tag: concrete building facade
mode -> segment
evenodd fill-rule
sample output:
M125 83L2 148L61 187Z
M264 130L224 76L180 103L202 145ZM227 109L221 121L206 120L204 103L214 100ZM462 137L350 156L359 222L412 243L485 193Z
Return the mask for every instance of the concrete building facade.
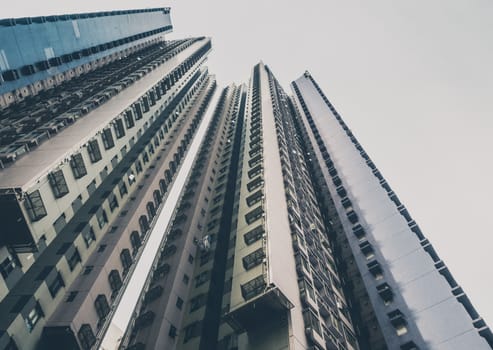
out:
M169 8L153 9L0 20L0 349L112 349L243 350L488 349L493 347L493 335L392 189L309 73L292 82L293 96L285 92L268 66L261 63L254 66L249 82L220 89L204 64L211 47L211 39L203 37L169 41L162 36L172 29Z
M5 91L2 113L0 191L2 229L0 258L2 265L0 292L0 349L26 349L63 347L88 349L96 346L109 325L108 321L115 308L149 237L149 230L176 179L176 174L200 125L215 88L215 80L202 65L211 47L210 38L165 41L162 34L171 30L169 8L2 21L2 53L11 67L20 71L19 79L6 79L7 70L2 67L2 87ZM12 46L29 45L18 38L27 32L37 32L31 39L50 44L55 54L64 57L68 50L77 50L83 54L45 70L25 71L22 67L39 59L38 46L32 46L29 56L23 49L21 57ZM32 88L32 82L41 84L37 90ZM100 49L87 49L88 44L95 45ZM74 30L66 31L67 24Z

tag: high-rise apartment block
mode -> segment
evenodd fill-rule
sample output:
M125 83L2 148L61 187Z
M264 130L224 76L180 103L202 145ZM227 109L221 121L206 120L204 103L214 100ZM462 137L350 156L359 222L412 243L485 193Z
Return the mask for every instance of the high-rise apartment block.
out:
M261 62L254 67L248 83L219 89L204 64L212 42L206 37L167 41L163 36L172 30L169 8L159 8L0 20L0 349L156 349L199 350L344 349L490 349L493 345L492 333L360 144L308 72L292 83L292 95L283 90L270 69Z

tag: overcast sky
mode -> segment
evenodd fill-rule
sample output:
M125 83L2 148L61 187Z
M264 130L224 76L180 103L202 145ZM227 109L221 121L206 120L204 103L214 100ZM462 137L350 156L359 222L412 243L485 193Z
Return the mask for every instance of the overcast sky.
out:
M246 81L254 64L261 60L267 63L285 87L306 70L310 71L427 236L482 316L493 327L493 276L493 229L489 222L493 207L493 169L491 152L493 148L493 2L489 0L419 0L407 1L385 0L311 0L299 1L237 0L181 1L135 0L78 1L58 0L18 0L2 7L1 18L118 9L170 6L175 29L172 38L207 35L213 37L213 52L208 65L221 84Z

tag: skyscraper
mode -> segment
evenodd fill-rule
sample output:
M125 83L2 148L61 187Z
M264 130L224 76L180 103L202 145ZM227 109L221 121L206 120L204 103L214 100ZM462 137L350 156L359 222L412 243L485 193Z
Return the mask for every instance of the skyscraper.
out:
M492 334L412 218L309 73L292 83L293 97L283 90L269 67L260 62L253 69L249 83L219 89L203 64L212 44L206 37L167 41L162 36L172 29L168 8L0 20L0 106L0 198L2 230L0 237L0 349L222 349L487 349L493 346Z
M177 172L198 130L215 87L215 80L202 65L211 46L207 37L164 42L162 35L172 29L168 8L1 20L0 24L2 81L1 86L1 159L0 182L1 222L0 349L65 348L91 348L106 329L108 320L143 251L143 246L151 238L148 234L163 201L175 181Z
M492 334L419 227L350 130L309 73L305 74L292 83L296 103L302 116L299 121L311 153L314 173L318 180L320 201L326 209L334 243L340 259L340 270L347 282L346 292L353 304L353 318L360 321L361 342L370 348L413 349L461 349L468 348L481 349L493 346Z

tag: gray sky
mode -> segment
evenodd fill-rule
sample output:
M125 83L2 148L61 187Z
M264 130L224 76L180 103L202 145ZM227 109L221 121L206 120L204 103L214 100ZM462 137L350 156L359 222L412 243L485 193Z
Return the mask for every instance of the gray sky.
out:
M436 249L481 315L493 327L493 279L490 270L492 266L493 228L488 224L493 206L493 167L490 153L493 149L493 40L493 2L489 0L420 0L406 1L384 0L307 0L303 1L235 0L183 0L177 1L139 0L74 1L60 0L19 0L2 9L1 18L117 9L170 6L175 29L172 38L207 35L213 37L213 52L208 65L221 84L246 81L254 64L261 60L268 64L287 90L289 83L308 69L340 113Z

